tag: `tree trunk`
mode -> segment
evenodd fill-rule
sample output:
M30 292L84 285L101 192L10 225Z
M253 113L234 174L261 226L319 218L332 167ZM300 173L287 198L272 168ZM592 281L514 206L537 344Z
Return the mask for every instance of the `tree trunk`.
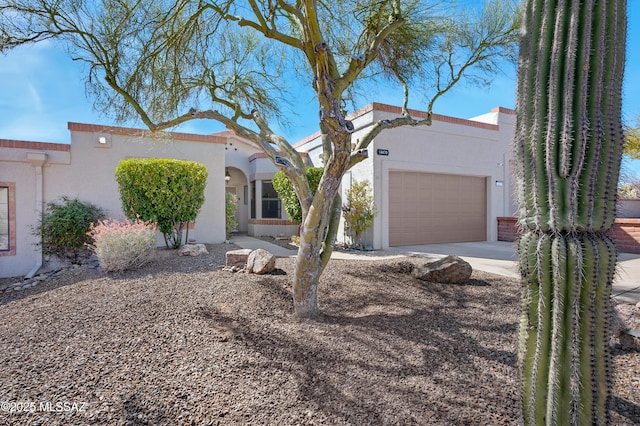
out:
M294 309L297 316L310 318L319 316L320 312L317 297L317 288L319 283L319 279L324 269L323 259L321 255L325 244L323 221L311 220L304 220L300 234L300 245L296 259L296 263L293 286L293 291ZM314 212L313 210L308 214L314 214L319 216L321 212ZM316 226L310 226L309 222L317 224Z
M293 286L294 309L297 316L309 318L314 318L320 315L317 290L319 283L319 279L330 259L341 213L341 195L336 194L330 206L329 221L326 232L318 232L314 230L323 228L300 228L300 245L296 259L296 265Z
M293 288L294 309L297 316L311 318L320 316L320 310L318 304L317 289L320 277L330 259L341 213L341 198L338 193L343 175L349 163L350 134L335 134L333 140L336 148L327 162L316 193L308 209L303 209L303 218L300 230L300 245L296 259L296 268L294 277Z
M519 243L520 268L523 282L519 361L522 377L523 416L525 425L551 425L608 424L611 377L610 357L608 345L611 283L614 277L616 254L615 246L605 234L615 220L615 197L623 144L621 113L621 88L624 66L626 31L626 0L561 2L549 0L528 0L525 4L524 29L520 50L515 148L516 152L520 211L519 225L525 232Z
M296 259L296 263L293 286L293 297L295 314L300 317L311 318L319 317L320 312L317 295L317 290L322 269L320 260L319 245L321 241L313 241L309 232L305 234L301 232L300 237L300 245Z

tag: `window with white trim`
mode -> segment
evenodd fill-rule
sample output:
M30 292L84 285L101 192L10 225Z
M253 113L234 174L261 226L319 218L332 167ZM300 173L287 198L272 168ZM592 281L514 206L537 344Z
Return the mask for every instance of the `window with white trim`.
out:
M270 180L262 180L262 219L281 219L281 201Z
M8 251L11 249L10 244L10 226L9 215L10 211L9 206L9 186L0 186L0 251Z

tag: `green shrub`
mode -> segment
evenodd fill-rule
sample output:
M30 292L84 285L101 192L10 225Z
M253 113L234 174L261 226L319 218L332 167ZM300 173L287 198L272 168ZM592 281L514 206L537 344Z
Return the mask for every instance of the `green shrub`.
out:
M343 216L345 220L345 229L352 241L352 245L359 246L364 250L365 246L364 235L367 230L372 226L374 218L377 213L373 198L371 194L371 187L368 179L360 182L354 180L353 184L346 194L346 202L343 206Z
M182 230L186 223L195 220L204 201L204 194L208 173L206 167L200 163L171 159L141 159L134 158L121 161L116 170L116 179L119 186L121 202L125 215L130 219L138 219L146 222L150 221L157 225L158 229L163 233L167 247L178 248L182 243Z
M290 219L296 222L302 222L302 213L300 203L295 192L293 184L287 176L282 171L278 171L272 178L272 184L279 196ZM306 172L312 194L315 194L324 170L322 167L306 167Z
M91 242L91 237L87 235L92 224L105 217L104 210L90 203L80 201L76 198L61 197L61 203L53 202L47 203L41 219L33 229L33 234L39 237L41 246L44 254L53 256L73 264L79 264L89 253L85 245Z
M625 183L617 187L617 195L618 199L636 199L640 198L640 181L636 181L631 183Z
M232 231L236 230L238 223L237 224L236 214L238 206L237 205L237 199L235 195L229 192L225 192L225 205L226 227L226 235L228 239L231 238Z
M126 221L103 220L91 226L89 234L93 240L93 244L88 246L96 255L103 270L110 272L118 272L137 268L147 263L151 260L156 244L157 227L149 222L124 220Z

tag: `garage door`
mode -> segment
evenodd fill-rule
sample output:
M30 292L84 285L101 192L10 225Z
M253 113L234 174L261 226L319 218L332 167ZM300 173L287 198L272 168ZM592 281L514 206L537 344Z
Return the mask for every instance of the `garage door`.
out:
M478 177L412 172L390 171L389 176L389 246L479 241L486 241L486 178Z

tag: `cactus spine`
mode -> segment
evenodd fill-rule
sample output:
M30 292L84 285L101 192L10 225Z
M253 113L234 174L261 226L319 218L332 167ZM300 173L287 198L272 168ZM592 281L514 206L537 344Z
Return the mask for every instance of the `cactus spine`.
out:
M626 26L626 0L526 0L524 7L524 31L521 38L517 102L517 125L514 145L518 172L519 222L522 232L518 247L523 287L519 358L522 380L523 413L525 425L606 424L610 421L608 411L611 375L608 345L611 284L615 273L616 252L614 244L605 234L615 220L615 197L623 144L621 116L621 93L625 54Z

